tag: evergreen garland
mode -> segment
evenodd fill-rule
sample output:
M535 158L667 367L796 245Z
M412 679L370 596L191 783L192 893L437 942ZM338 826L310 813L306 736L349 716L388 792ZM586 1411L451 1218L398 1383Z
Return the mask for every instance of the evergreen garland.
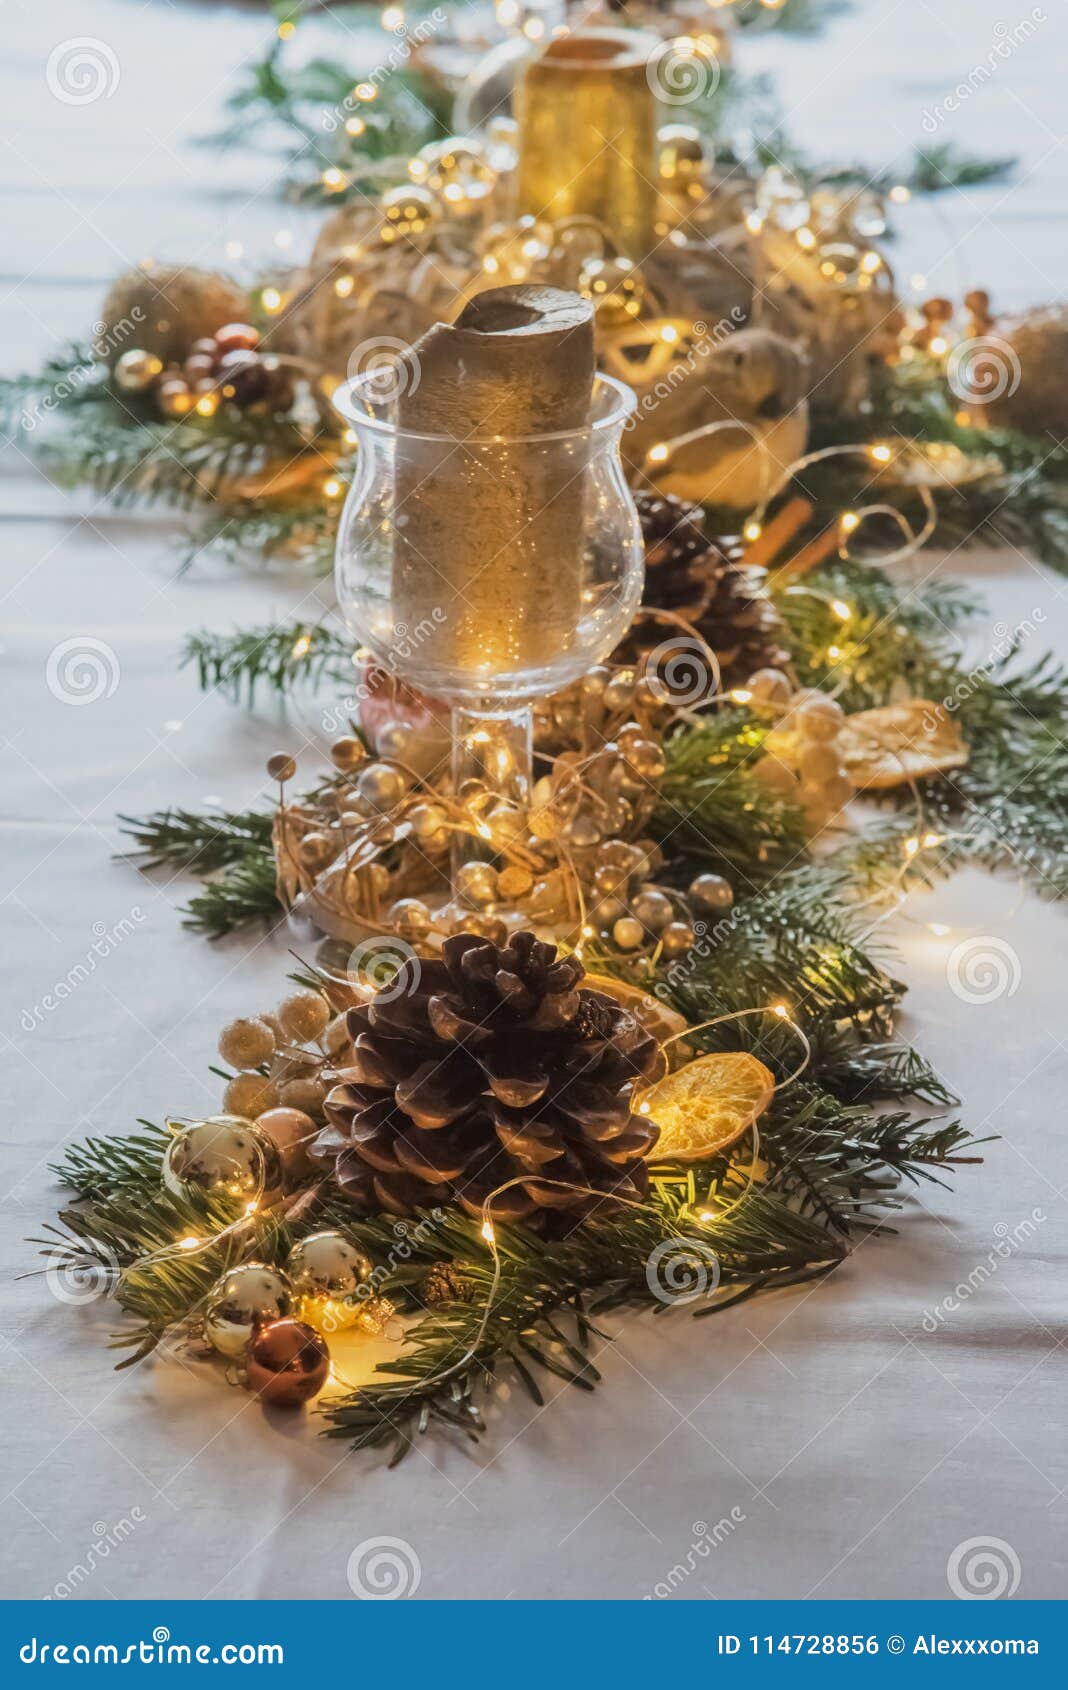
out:
M50 1262L74 1271L107 1271L128 1323L114 1340L131 1366L196 1315L219 1274L242 1257L283 1265L293 1238L312 1228L339 1227L387 1268L378 1290L406 1312L424 1311L382 1383L344 1394L325 1407L327 1436L348 1438L356 1448L389 1446L393 1461L405 1454L417 1434L433 1428L474 1437L484 1428L479 1400L494 1379L509 1371L537 1403L543 1401L539 1373L591 1390L601 1378L589 1353L592 1338L605 1336L593 1321L622 1306L666 1309L647 1263L657 1245L671 1244L700 1271L714 1250L717 1280L690 1310L701 1319L764 1289L801 1284L842 1264L854 1239L882 1226L880 1213L897 1205L902 1181L939 1180L940 1171L976 1159L976 1145L958 1124L917 1121L908 1112L879 1113L836 1092L837 1056L820 1057L819 1027L833 1012L813 1002L796 1011L818 1051L805 1083L780 1093L761 1122L761 1176L745 1183L731 1152L689 1170L660 1165L648 1202L583 1226L564 1242L548 1245L518 1225L495 1228L502 1272L489 1316L482 1328L492 1281L491 1255L479 1223L451 1210L417 1217L401 1231L390 1217L357 1221L338 1197L328 1197L311 1222L288 1226L270 1214L254 1217L239 1244L233 1236L196 1255L136 1266L142 1258L189 1232L207 1238L234 1217L224 1207L162 1191L158 1166L168 1135L148 1122L133 1139L94 1139L72 1149L55 1171L78 1200L38 1242ZM746 972L755 959L741 942L736 965L719 957L693 989L718 1003L753 994ZM457 1295L427 1310L422 1291L429 1268L447 1262ZM867 1093L878 1096L880 1074L910 1076L899 1055L885 1069L877 1055ZM762 1056L782 1074L793 1053L762 1046ZM918 1064L916 1095L928 1090L925 1070ZM872 981L880 971L864 963Z

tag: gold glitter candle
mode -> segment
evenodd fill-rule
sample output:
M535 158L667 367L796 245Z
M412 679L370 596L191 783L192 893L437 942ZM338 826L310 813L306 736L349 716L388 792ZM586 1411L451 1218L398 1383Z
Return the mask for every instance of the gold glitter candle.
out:
M549 663L571 644L580 619L586 443L552 438L561 431L583 430L588 423L595 370L592 307L577 295L549 287L521 285L486 291L470 302L453 325L436 324L405 355L397 417L401 429L416 431L396 447L396 527L393 557L393 603L406 628L426 630L418 655L429 671L448 670L486 683Z
M639 261L654 248L657 205L657 103L650 71L660 45L655 37L636 31L595 30L556 39L523 72L515 93L519 130L518 210L557 220L576 215L592 216L607 225L622 254Z

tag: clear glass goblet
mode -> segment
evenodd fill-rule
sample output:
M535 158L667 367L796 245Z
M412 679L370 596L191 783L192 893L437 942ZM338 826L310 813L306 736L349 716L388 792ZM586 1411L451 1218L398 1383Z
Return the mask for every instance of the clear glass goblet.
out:
M527 807L531 783L531 701L567 686L608 655L629 626L643 591L643 545L639 520L621 463L620 444L636 398L625 384L601 374L595 380L589 423L581 428L514 437L503 434L459 438L397 426L397 386L390 371L374 371L345 384L334 395L334 404L356 434L355 475L342 513L336 549L336 588L340 609L352 633L390 675L452 706L453 794L488 789L496 806ZM464 835L453 862L484 853Z

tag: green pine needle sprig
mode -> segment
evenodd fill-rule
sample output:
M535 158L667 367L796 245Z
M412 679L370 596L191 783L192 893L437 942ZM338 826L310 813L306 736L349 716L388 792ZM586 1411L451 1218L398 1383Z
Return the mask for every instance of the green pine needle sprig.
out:
M354 678L352 638L330 623L300 621L282 624L266 624L224 635L205 629L187 636L182 664L195 667L202 691L217 690L235 702L252 707L261 691L267 689L283 699L298 687L352 686Z

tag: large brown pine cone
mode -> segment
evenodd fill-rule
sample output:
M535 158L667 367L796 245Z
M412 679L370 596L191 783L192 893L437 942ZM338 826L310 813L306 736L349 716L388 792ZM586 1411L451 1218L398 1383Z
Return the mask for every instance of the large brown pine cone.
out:
M648 1189L645 1156L658 1137L656 1125L630 1111L634 1083L649 1075L657 1057L656 1043L618 1002L580 985L584 971L576 957L559 957L555 947L520 931L503 948L475 935L456 935L444 943L442 960L411 961L388 989L347 1016L355 1058L324 1102L329 1124L312 1145L312 1155L362 1211L402 1214L452 1202L478 1218L489 1195L511 1179L520 1181L493 1200L491 1213L500 1220L522 1220L546 1232L566 1230L584 1217L611 1209L614 1198L640 1199Z
M668 494L641 492L634 494L646 545L644 602L627 637L613 656L619 661L635 663L670 637L670 629L658 618L642 615L642 609L668 611L691 623L718 657L723 688L740 685L759 668L788 666L790 660L781 618L766 590L766 571L742 563L743 548L735 540L711 540L705 532L702 507Z

